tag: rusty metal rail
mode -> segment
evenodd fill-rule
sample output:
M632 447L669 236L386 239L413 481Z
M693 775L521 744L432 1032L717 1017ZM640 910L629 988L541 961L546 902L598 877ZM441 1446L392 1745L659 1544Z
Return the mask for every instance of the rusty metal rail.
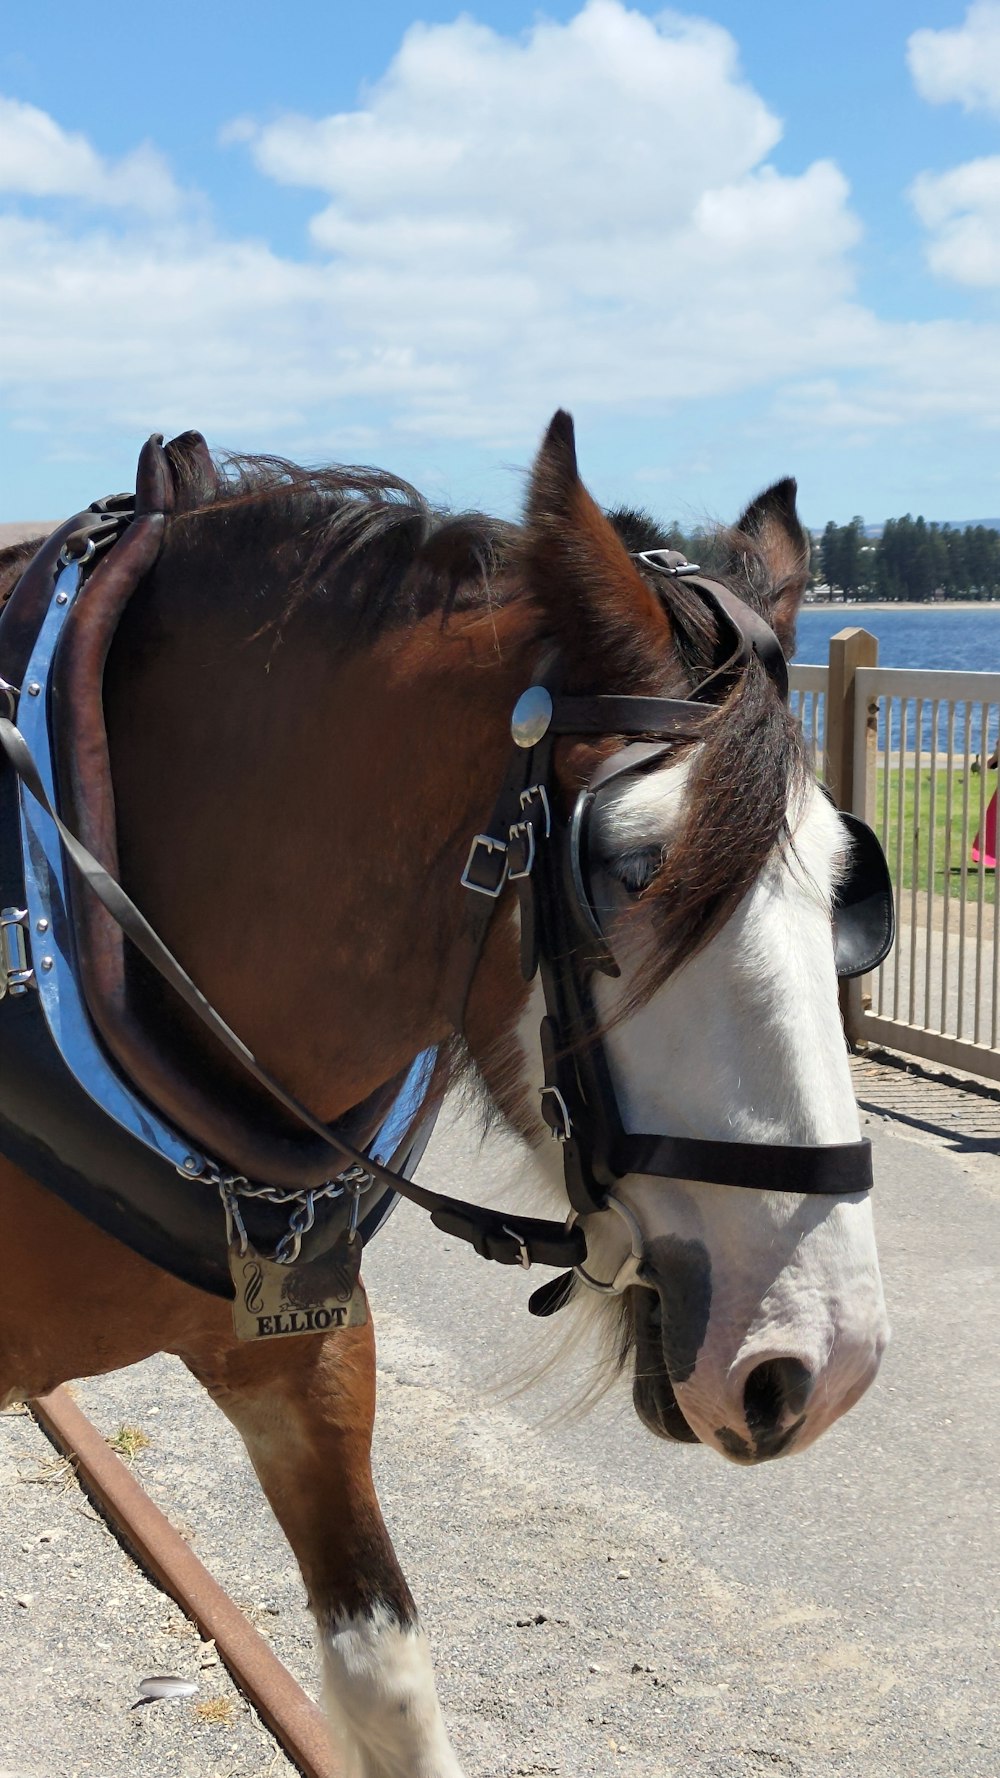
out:
M305 1778L344 1778L332 1751L325 1719L319 1710L149 1497L66 1392L60 1388L30 1403L34 1417L72 1463L83 1487L143 1567L173 1598L206 1638L213 1639L219 1656L236 1683Z

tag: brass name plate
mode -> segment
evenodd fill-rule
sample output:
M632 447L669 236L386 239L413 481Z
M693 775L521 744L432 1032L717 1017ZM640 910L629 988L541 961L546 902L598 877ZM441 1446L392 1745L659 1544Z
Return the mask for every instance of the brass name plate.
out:
M229 1248L229 1263L234 1285L233 1322L238 1339L250 1341L317 1333L366 1324L368 1318L367 1299L358 1277L362 1244L359 1238L349 1244L343 1235L328 1252L307 1263L282 1265L258 1255L251 1247L241 1254L238 1242Z

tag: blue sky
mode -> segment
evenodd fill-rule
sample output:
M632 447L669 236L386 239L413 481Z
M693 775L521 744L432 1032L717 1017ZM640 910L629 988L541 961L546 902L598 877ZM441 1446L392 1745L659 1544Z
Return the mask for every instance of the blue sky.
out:
M600 499L643 503L666 517L734 516L750 493L779 474L796 473L805 521L911 512L959 518L1000 514L1000 0L735 4L669 10L608 0L534 7L503 0L455 5L174 4L134 23L104 0L26 8L0 0L0 519L55 517L128 482L144 434L199 426L216 446L280 451L305 460L371 460L408 475L435 498L515 512L533 448L556 404L575 412L582 470Z

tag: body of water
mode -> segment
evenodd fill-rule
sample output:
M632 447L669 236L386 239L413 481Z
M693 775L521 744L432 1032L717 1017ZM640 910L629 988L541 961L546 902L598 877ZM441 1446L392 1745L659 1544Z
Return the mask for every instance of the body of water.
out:
M864 608L851 605L804 607L798 621L796 662L826 665L830 638L845 627L862 627L878 637L880 667L972 671L1000 671L1000 600L970 609L954 609L943 603L916 610L903 610L891 605Z
M891 606L861 608L849 605L803 609L799 617L796 662L826 665L830 638L846 627L862 627L879 638L879 667L1000 673L1000 601L957 611L944 603L910 611ZM945 754L949 744L962 754L967 733L970 754L990 753L996 744L1000 713L995 690L989 700L937 706L925 701L918 710L914 702L893 699L882 705L879 748L887 745L886 726L888 711L888 746L893 751L929 750L936 715L938 749ZM807 729L811 721L812 697L807 693L801 714ZM821 709L817 723L818 741L822 746L823 720Z

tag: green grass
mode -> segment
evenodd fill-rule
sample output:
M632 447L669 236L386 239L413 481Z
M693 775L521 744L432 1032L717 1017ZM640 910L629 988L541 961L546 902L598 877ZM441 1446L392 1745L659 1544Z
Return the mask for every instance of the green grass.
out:
M929 765L919 770L919 834L914 848L914 826L918 792L918 774L915 765L890 766L888 835L883 841L897 891L911 889L916 865L916 888L922 892L929 888L930 860L932 771ZM981 777L977 772L968 776L968 831L963 841L963 811L965 792L965 773L955 765L952 774L950 869L946 874L945 863L948 857L947 768L939 766L936 773L933 843L934 872L933 887L935 895L942 895L947 874L950 896L956 901L962 896L961 862L966 861L965 898L977 902L979 893L979 867L971 862L971 844L980 824ZM903 770L903 836L902 883L897 880L897 836L899 820L899 774ZM882 833L885 767L878 767L874 826ZM985 870L984 901L992 907L996 894L996 871ZM986 806L997 784L995 773L986 774Z

